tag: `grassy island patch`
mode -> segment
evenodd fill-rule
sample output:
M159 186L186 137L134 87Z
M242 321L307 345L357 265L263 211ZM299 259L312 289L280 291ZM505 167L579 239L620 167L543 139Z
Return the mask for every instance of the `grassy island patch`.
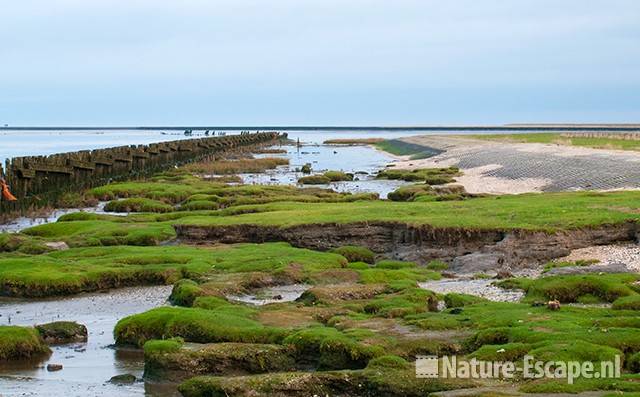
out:
M45 343L36 329L30 327L10 326L0 326L0 362L4 361L25 359L34 358L40 356L46 356L52 352Z
M447 168L431 168L408 170L385 169L377 174L377 179L382 179L401 180L411 182L421 181L429 185L439 185L454 182L453 177L462 175L457 167L449 167Z
M173 206L157 200L142 198L127 198L129 199L113 200L106 204L104 210L108 212L161 212L159 213L170 212L173 210Z
M250 173L258 173L284 165L289 165L289 159L272 157L266 158L247 159L229 160L222 160L206 162L200 162L186 165L180 168L185 171L200 174L227 174Z
M482 197L461 201L417 202L398 202L374 201L347 203L318 203L311 206L299 203L276 203L245 207L248 213L229 216L187 216L175 222L179 224L192 225L226 225L241 224L285 226L308 224L369 222L374 221L402 222L415 225L430 225L436 227L451 227L481 229L522 229L550 231L619 223L638 220L640 216L640 192L632 191L603 193L588 192L553 193Z
M273 243L269 244L245 244L209 249L182 246L172 247L137 247L125 246L77 248L30 257L17 256L0 258L0 289L5 295L18 296L41 296L60 295L133 285L173 283L186 276L195 276L212 272L230 272L273 271L282 270L292 263L307 266L311 269L339 268L347 261L340 255L294 248L285 243Z

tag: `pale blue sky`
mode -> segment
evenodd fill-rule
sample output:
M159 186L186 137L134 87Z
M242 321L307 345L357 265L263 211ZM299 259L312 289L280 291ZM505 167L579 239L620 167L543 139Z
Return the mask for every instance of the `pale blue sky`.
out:
M279 0L18 0L2 0L0 19L0 124L29 125L404 125L541 122L640 122L640 0L455 0L451 1Z

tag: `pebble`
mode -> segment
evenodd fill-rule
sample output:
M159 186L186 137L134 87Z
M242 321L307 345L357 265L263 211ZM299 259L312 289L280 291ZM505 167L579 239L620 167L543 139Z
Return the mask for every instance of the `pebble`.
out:
M444 294L449 293L458 293L478 296L492 301L503 302L519 302L524 295L523 291L515 290L507 290L491 285L495 280L479 279L444 279L419 283L420 288L421 288Z
M595 246L574 250L568 256L555 260L559 262L564 261L571 261L595 259L599 260L601 265L607 265L617 263L623 263L627 265L629 269L636 272L640 272L640 245L636 244L621 244L619 245L611 245Z
M59 371L63 369L63 365L61 364L48 364L46 368L49 372Z

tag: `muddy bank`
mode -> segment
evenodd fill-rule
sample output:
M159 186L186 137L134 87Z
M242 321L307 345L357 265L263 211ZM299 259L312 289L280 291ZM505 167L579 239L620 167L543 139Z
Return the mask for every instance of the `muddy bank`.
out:
M529 267L551 259L566 256L573 250L590 246L637 241L638 226L634 221L615 225L605 225L550 233L541 231L517 230L492 230L449 228L435 228L427 225L417 226L394 222L359 222L348 224L322 224L287 227L252 225L209 226L175 225L178 238L194 243L205 242L237 243L244 242L260 243L265 242L284 241L298 247L320 250L326 250L346 245L357 245L367 247L381 256L404 260L423 262L438 259L450 263L452 270L466 273L501 268L518 268Z

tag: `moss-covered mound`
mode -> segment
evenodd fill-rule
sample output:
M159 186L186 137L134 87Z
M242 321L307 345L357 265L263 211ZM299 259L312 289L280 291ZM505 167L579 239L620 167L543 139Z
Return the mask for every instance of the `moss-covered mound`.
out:
M402 186L387 195L388 199L394 201L417 201L421 202L438 201L449 201L464 200L470 198L477 197L477 195L473 195L466 192L463 186L459 185L433 186L427 183L420 184L417 184Z
M298 179L298 183L300 184L307 185L316 185L329 184L331 181L331 179L323 175L311 175L309 176L305 176Z
M270 344L244 343L220 343L200 345L193 344L183 348L178 342L152 340L144 344L145 364L145 377L166 380L184 379L198 375L243 375L273 372L291 371L297 369L293 355L293 349L286 346ZM170 347L169 343L176 343L175 348Z
M36 329L30 327L10 326L0 326L0 362L13 360L28 359L40 357L45 357L51 353L51 351L42 338Z
M77 342L87 342L88 334L86 326L75 322L65 321L59 321L50 323L37 325L35 327L47 344L59 344Z
M408 170L390 169L386 169L378 173L377 178L382 179L405 180L403 181L413 182L422 181L429 185L439 185L454 182L454 177L460 175L459 169L455 167L450 167L448 168L432 168Z
M595 274L591 275L573 275L544 277L537 279L510 279L499 283L502 287L511 288L519 288L525 290L526 294L525 300L530 302L539 301L557 300L563 303L595 303L602 302L607 303L618 302L617 307L621 309L635 301L640 297L633 283L640 280L640 275L634 274Z
M339 254L343 256L350 262L362 262L366 263L373 264L375 260L375 255L372 251L365 247L353 246L343 246L332 250L332 252Z
M154 212L161 213L170 212L173 210L172 206L161 201L144 198L129 198L127 199L115 200L108 202L103 209L108 212Z
M31 255L36 255L51 251L51 249L45 245L45 242L38 238L21 234L7 233L0 233L0 253L6 253L13 252Z
M354 179L354 175L349 173L347 173L340 171L328 171L322 174L332 182L347 181L351 181Z
M287 397L292 395L361 397L390 396L422 397L432 392L473 387L473 382L463 380L417 379L413 369L382 368L378 366L362 370L355 370L320 372L299 372L279 373L241 377L197 377L189 380L180 385L179 389L183 396L188 397L222 396Z
M285 330L273 327L266 327L251 318L251 314L236 310L232 304L209 310L194 308L160 307L141 314L127 317L119 321L114 331L116 343L143 346L146 341L153 339L161 339L166 336L181 337L186 341L203 343L220 342L263 343L272 343L280 341L287 335Z
M289 159L274 157L266 158L248 158L229 160L221 160L201 162L194 163L183 166L182 170L189 172L201 174L228 174L251 173L258 173L284 165L289 165Z
M173 283L186 276L194 277L211 272L230 273L256 271L277 271L283 275L291 263L300 265L300 277L311 271L343 267L345 259L339 255L294 248L285 243L264 244L245 244L209 249L182 246L154 247L136 247L126 246L77 248L30 257L16 256L0 258L0 290L5 295L38 297L70 294L132 285L161 284ZM183 302L177 289L173 296L178 304L191 304L195 296ZM237 285L243 285L237 280L230 280ZM185 289L194 283L185 282Z

